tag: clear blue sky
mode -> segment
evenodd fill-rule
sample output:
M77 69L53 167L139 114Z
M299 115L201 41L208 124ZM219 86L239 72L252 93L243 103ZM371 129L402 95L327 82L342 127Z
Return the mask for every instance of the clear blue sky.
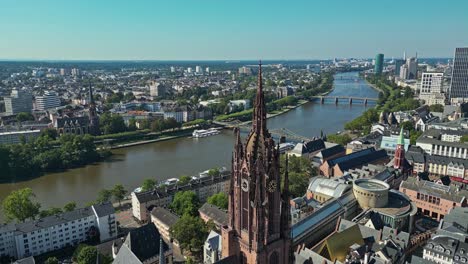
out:
M462 0L431 1L406 0L260 0L39 0L0 0L0 59L101 59L106 60L119 59L140 60L259 59L321 59L337 57L370 57L379 52L384 53L386 57L401 56L405 49L410 56L417 51L421 57L452 57L456 46L468 46L468 1Z

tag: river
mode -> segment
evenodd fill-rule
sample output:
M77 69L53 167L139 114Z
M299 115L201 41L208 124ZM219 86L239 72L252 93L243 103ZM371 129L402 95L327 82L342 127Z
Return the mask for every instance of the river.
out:
M0 200L7 196L11 191L27 187L32 188L43 208L54 206L60 207L70 201L74 201L82 205L95 199L100 189L109 188L118 183L123 184L128 190L132 190L140 185L145 178L153 178L162 180L183 175L192 175L210 168L222 166L230 167L231 153L233 148L234 138L231 131L224 130L220 135L199 139L183 138L115 150L111 160L64 172L48 174L35 179L23 182L8 184L0 184ZM351 106L344 102L337 105L329 103L310 102L284 114L268 119L268 128L286 128L306 137L319 136L321 129L325 133L334 133L343 129L345 123L357 117L366 109L364 105L357 103ZM356 72L344 73L335 75L334 90L328 95L333 96L378 97L378 92L373 89L363 80L359 78Z

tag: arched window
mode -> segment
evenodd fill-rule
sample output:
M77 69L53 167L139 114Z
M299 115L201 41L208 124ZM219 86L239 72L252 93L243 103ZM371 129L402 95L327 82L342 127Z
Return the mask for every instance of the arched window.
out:
M274 251L270 256L269 260L269 264L275 264L279 263L279 257L277 251Z

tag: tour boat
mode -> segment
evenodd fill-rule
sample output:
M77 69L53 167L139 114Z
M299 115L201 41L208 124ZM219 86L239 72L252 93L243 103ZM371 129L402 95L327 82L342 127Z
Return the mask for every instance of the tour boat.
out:
M281 143L279 146L279 150L281 154L285 153L287 151L294 149L295 145L292 143Z
M214 128L211 128L207 130L194 130L192 134L193 137L195 138L199 138L206 137L219 134L220 132L220 131Z

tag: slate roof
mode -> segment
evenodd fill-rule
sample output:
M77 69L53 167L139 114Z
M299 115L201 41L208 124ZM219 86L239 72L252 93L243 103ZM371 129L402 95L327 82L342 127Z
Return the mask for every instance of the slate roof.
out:
M126 248L132 252L132 253L139 261L144 262L149 259L153 257L158 256L160 252L160 242L161 240L165 251L169 248L167 244L162 240L160 234L157 229L153 223L150 223L136 229L130 231L125 240L120 250L119 251L118 256L124 250L123 254L128 255L128 252L125 252Z
M112 263L115 264L142 264L142 262L136 256L128 247L124 246L122 246L119 250L119 251L114 260Z
M206 215L216 223L222 225L220 226L227 225L228 223L228 212L214 205L207 203L205 203L198 211L201 213Z
M430 163L435 164L446 165L451 164L459 166L463 166L464 168L468 168L468 159L457 158L441 156L433 155L427 155L426 157L428 165Z
M34 231L62 224L67 223L71 221L80 219L88 217L94 215L94 213L90 206L85 208L76 209L76 210L42 218L37 220L34 220L16 224L16 232L24 233L28 233Z
M116 213L114 208L110 202L106 202L108 203L104 203L91 206L93 207L95 211L97 216L100 217L101 217Z
M182 191L193 190L197 188L211 184L217 183L229 180L231 176L231 172L226 171L217 176L213 177L215 178L209 177L204 177L197 180L192 181L188 184L184 186L180 186L176 185L169 187L162 187L155 190L146 191L146 192L135 193L137 199L140 203L144 203L150 201L173 195L178 191Z
M377 151L373 148L369 148L355 153L359 153L359 155L353 155L354 153L338 158L332 162L333 166L337 164L341 171L346 171L353 168L359 167L366 164L370 163L387 158L388 156L385 150L382 149Z
M351 160L364 156L371 154L375 152L376 152L375 148L369 148L367 149L366 149L351 153L347 155L340 157L335 158L327 161L328 165L331 167L335 165L336 164L341 163L346 161Z
M323 159L327 159L327 158L332 156L346 151L344 147L340 145L336 145L329 148L324 149L320 152L321 156Z
M170 227L171 226L176 223L179 219L179 216L178 216L167 209L162 207L154 207L151 212L151 215L156 218L160 221L165 225Z

